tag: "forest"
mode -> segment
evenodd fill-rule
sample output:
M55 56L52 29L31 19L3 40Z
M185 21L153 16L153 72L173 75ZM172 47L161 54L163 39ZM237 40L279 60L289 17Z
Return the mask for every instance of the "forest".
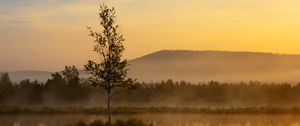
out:
M177 107L220 108L243 107L296 107L299 105L300 97L300 84L278 83L263 83L256 81L233 83L223 83L215 81L212 81L204 83L193 84L185 81L175 82L170 80L153 83L148 83L142 82L138 83L135 89L129 90L123 94L115 96L112 102L115 107L119 106L140 107ZM78 69L74 66L66 66L64 71L53 73L51 78L47 82L43 83L36 81L25 79L19 83L12 83L8 73L2 73L0 79L0 104L3 105L26 106L45 106L56 107L65 106L100 107L106 106L106 94L104 89L91 87L87 79L80 79Z

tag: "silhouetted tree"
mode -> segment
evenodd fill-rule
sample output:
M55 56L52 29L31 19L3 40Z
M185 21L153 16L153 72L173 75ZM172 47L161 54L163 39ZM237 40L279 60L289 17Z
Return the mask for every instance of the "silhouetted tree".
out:
M11 99L13 97L14 93L13 86L8 73L1 73L0 78L0 102L4 102Z
M66 83L63 77L59 72L54 72L56 73L51 74L52 78L47 80L46 87L50 87L48 88L52 87L55 87L63 85Z
M52 78L47 81L45 85L46 90L45 95L49 97L49 96L57 101L70 102L76 102L79 100L87 100L87 98L89 95L89 88L86 86L81 85L79 77L79 70L74 66L65 66L65 68L64 70L60 72L56 72L52 74Z
M110 8L103 4L100 7L100 11L99 15L101 20L100 23L103 28L102 33L92 31L90 27L87 28L90 30L90 34L94 39L95 45L93 50L99 54L101 58L101 62L98 63L93 61L89 60L87 65L85 65L85 69L93 76L89 79L93 86L97 87L101 87L105 89L107 93L108 122L111 126L111 98L116 94L125 90L119 88L126 88L133 84L133 80L127 77L127 60L122 60L122 54L124 50L123 44L124 40L123 35L119 34L118 31L119 26L116 23L115 8Z
M88 97L86 96L90 95L88 94L88 90L84 87L83 88L80 84L79 74L79 70L73 65L71 66L65 66L65 67L64 71L61 72L63 76L64 80L66 83L66 87L64 91L65 93L64 95L67 100L69 101L73 101L82 100Z
M54 72L56 73L51 74L52 78L48 79L45 85L45 95L56 101L65 101L65 98L64 93L65 95L66 82L63 77L59 72Z
M21 103L19 102L32 105L33 104L37 104L42 102L43 84L38 82L37 80L31 82L29 79L24 79L26 80L22 80L18 86L17 91L17 98L19 99L18 102Z
M73 65L71 66L65 66L65 68L63 72L62 70L62 74L64 78L64 79L68 85L77 86L79 85L79 79L80 81L79 76L79 70Z

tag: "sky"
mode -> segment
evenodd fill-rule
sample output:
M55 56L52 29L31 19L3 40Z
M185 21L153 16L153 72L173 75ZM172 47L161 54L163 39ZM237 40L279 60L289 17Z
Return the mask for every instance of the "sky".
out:
M124 53L124 57L130 60L158 50L207 50L240 51L267 52L286 54L300 54L300 0L0 0L0 71L33 70L58 71L63 69L65 65L75 65L81 69L88 59L97 59L97 56L92 50L93 43L92 38L88 36L87 26L91 26L95 30L102 30L99 24L98 11L99 5L102 3L115 7L117 12L117 21L120 26L120 32L124 35L126 40L124 44L126 49Z

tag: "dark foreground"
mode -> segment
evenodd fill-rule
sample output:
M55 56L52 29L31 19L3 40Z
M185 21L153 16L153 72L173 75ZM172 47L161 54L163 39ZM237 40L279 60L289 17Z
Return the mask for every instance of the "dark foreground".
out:
M151 124L154 126L300 126L300 114L200 114L192 113L194 114L164 113L153 113L151 114L115 114L113 117L113 123L117 120L122 120L135 119L140 120L147 124ZM96 120L106 121L106 115L96 114L5 114L0 115L1 126L59 126L74 125L80 120L88 125Z

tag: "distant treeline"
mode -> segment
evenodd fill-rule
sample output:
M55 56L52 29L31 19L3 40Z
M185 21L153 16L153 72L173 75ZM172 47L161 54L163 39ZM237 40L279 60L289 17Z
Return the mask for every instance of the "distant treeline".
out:
M66 66L64 71L60 72L56 72L52 74L52 78L48 79L46 83L42 83L37 81L32 81L28 79L23 80L19 83L12 83L9 77L8 73L2 73L0 79L0 103L3 104L27 105L41 105L45 103L65 103L82 102L88 99L91 88L85 82L81 82L79 78L79 73L78 69L74 66Z
M120 95L116 95L113 100L113 104L115 107L120 106L145 107L149 106L158 107L201 107L205 108L210 107L287 107L298 107L300 99L300 84L293 85L286 83L282 83L278 84L274 83L262 83L254 81L251 81L247 83L221 83L214 81L206 83L192 84L184 81L178 82L173 82L172 80L168 80L157 83L139 83L137 89ZM88 81L84 79L80 79L78 69L73 66L67 66L64 71L53 73L51 78L45 83L41 83L37 81L31 81L26 79L18 83L13 84L9 78L8 73L2 73L0 79L0 105L9 105L26 106L30 105L43 106L85 106L89 107L100 106L105 106L106 95L104 90L95 88L89 85Z

